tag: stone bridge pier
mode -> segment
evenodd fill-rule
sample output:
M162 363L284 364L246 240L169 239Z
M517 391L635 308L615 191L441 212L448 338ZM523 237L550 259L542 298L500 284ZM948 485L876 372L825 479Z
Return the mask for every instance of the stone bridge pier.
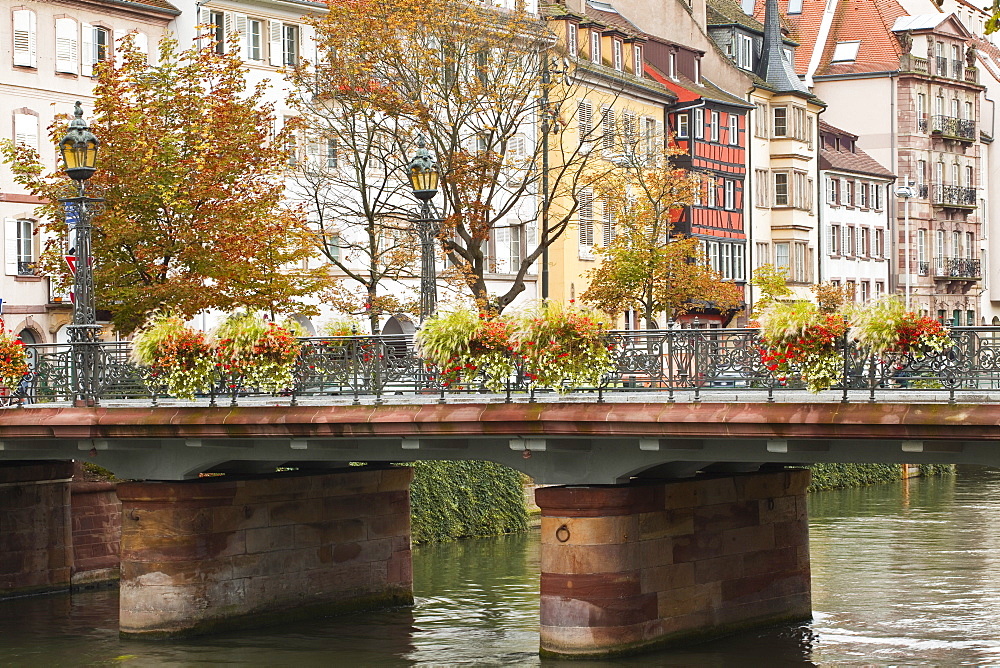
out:
M569 657L602 657L688 643L755 627L808 619L811 615L808 527L805 493L810 474L806 469L736 475L700 476L691 480L638 482L628 485L546 487L536 490L536 501L541 510L541 654Z
M120 630L124 637L171 637L363 609L412 604L409 489L411 467L355 467L317 475L288 474L242 479L204 477L192 481L123 483L117 487L122 506Z

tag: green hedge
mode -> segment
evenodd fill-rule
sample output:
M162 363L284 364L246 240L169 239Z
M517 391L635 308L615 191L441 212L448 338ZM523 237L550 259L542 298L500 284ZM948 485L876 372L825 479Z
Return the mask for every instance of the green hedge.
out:
M900 464L845 464L827 463L811 465L812 481L808 491L813 491L851 487L856 487L878 483L889 482L897 482L901 480L902 473ZM919 468L921 475L943 475L954 474L954 465L921 465Z
M527 516L521 474L513 469L492 462L474 461L421 461L414 463L415 473L410 490L412 526L412 540L414 544L451 541L462 538L490 536L527 531Z

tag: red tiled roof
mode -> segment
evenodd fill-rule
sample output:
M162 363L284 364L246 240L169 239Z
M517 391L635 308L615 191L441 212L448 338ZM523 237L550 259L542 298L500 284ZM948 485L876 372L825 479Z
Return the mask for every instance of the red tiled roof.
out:
M139 5L157 9L166 10L173 14L180 14L180 11L172 4L166 0L127 0L127 2L122 2L120 1L113 4L124 4Z
M817 36L827 0L802 0L802 13L788 14L787 10L788 0L779 0L779 10L781 15L782 25L789 32L788 37L801 45L796 49L794 66L797 73L801 75L806 73ZM763 20L765 4L763 0L755 0L754 17Z
M852 141L854 151L848 150L842 145L839 150L830 146L823 140L820 145L819 166L820 170L834 169L840 171L845 171L885 178L894 178L895 174L883 166L856 145L857 135L839 129L820 119L819 127L820 135L831 134L849 137Z

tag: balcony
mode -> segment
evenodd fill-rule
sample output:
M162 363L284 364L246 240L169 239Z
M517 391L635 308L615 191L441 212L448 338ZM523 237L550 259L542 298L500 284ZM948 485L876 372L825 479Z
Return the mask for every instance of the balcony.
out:
M901 57L901 71L910 71L928 74L928 60L925 58L916 57L911 54L903 54Z
M978 69L976 68L964 67L964 81L971 83L978 83Z
M975 141L976 137L976 124L974 120L959 119L955 117L940 115L935 115L931 117L931 133L944 137L966 141Z
M967 258L958 258L940 257L935 259L934 266L934 278L942 279L979 280L981 277L981 262L979 259Z
M953 208L971 209L977 206L976 188L947 185L934 185L932 188L932 200L934 205Z
M916 186L917 192L917 197L924 199L928 199L929 190L929 186L926 184L919 184Z
M935 62L936 66L935 73L939 76L947 77L949 75L948 58L944 56L935 56Z

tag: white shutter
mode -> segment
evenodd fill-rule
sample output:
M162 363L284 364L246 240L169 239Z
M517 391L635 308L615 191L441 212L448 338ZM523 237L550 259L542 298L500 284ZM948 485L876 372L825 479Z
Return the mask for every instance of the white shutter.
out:
M4 222L5 241L4 246L4 262L6 275L18 275L18 269L17 227L17 219L10 218L6 218Z
M589 190L583 190L578 194L579 204L578 208L579 228L579 244L583 252L589 252L594 243L593 214L593 193Z
M77 74L79 61L78 52L78 43L77 22L71 18L58 18L55 23L56 33L56 71L68 73Z
M119 29L113 30L113 43L109 51L114 54L114 62L121 64L121 41L129 31Z
M244 14L227 14L227 34L230 29L237 31L239 42L239 54L242 60L249 60L250 48L249 42L250 38L248 17Z
M145 33L139 32L134 32L134 43L138 51L148 57L149 55L149 46L148 37Z
M93 76L93 67L97 60L96 55L96 48L95 29L93 25L86 23L81 23L81 75L86 76Z
M15 144L23 144L38 151L38 117L27 114L14 114Z
M36 16L33 11L25 9L13 11L14 45L14 65L36 67Z
M199 24L207 29L212 23L211 16L211 10L209 9L201 8L200 13Z
M583 143L589 140L593 129L593 108L591 102L583 100L579 102L578 113L578 125L580 142Z
M613 209L606 200L602 200L603 216L603 246L609 247L616 237L615 220L615 215Z
M313 66L318 62L318 48L315 37L315 29L310 24L302 24L300 27L300 37L301 55L310 61Z
M280 67L283 63L282 36L282 22L271 20L269 23L269 64L276 67Z

